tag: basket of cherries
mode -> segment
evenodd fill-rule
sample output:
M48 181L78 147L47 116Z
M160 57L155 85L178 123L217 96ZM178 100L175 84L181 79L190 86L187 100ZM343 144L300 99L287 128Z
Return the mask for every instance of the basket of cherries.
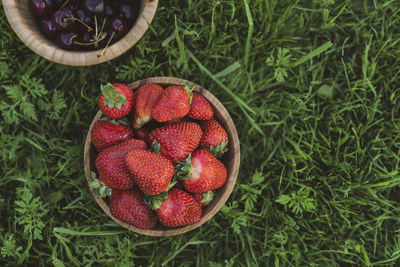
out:
M95 50L105 48L116 42L126 35L137 19L141 5L140 0L127 1L121 0L86 0L82 1L74 0L29 0L28 3L30 11L35 18L41 33L47 38L55 42L60 48L68 50Z

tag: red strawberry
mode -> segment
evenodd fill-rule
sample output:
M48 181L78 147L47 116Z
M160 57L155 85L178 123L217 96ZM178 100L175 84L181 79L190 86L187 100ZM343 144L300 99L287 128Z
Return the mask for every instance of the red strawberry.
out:
M178 118L172 119L162 124L161 123L159 124L164 125L178 123L190 121L187 118L183 117L182 118Z
M188 157L186 161L178 163L176 167L178 179L183 179L183 184L186 190L193 193L200 193L216 189L222 186L226 182L227 176L227 170L223 163L214 156L209 152L205 150L196 150L192 155Z
M210 204L212 201L214 197L214 192L212 191L206 191L208 192L200 193L194 193L193 196L195 199L195 200L199 202L202 207L203 207Z
M190 194L183 191L175 188L168 192L168 196L166 200L162 202L160 207L157 211L158 218L163 225L170 227L174 227L197 223L200 221L202 214L201 206Z
M167 189L170 182L174 174L174 169L173 165L170 160L161 155L157 153L145 150L133 150L128 153L125 157L125 164L132 175L134 182L136 182L140 189L145 193L149 195L157 195L161 193Z
M139 88L136 92L135 105L135 111L133 115L133 119L132 124L134 129L138 129L142 127L146 123L151 120L151 116L152 110L159 98L163 94L164 90L160 85L154 84L145 84Z
M193 96L190 110L187 116L190 118L194 119L203 120L210 120L214 115L213 109L212 108L208 101L200 94L195 92L193 92Z
M157 142L160 146L160 153L169 159L174 163L181 161L188 157L199 145L202 134L201 128L197 123L193 122L183 122L181 123L171 124L154 129L149 135L148 139L150 144L153 144L153 142Z
M200 124L203 134L202 139L201 137L200 147L204 148L208 150L218 157L222 156L228 149L228 144L229 138L227 133L220 123L215 119L210 119L212 120L201 122Z
M181 86L170 86L166 88L153 108L151 115L156 121L161 122L165 122L175 118L180 118L186 116L189 112L190 108L191 96L190 90L185 88Z
M108 83L101 86L101 91L102 93L99 98L99 106L104 115L110 118L121 118L127 115L131 110L133 106L134 100L134 95L132 89L128 85L119 83L112 84Z
M133 137L134 135L132 130L129 126L122 124L116 124L110 121L102 120L97 120L93 126L91 132L91 138L93 144L99 152L105 148L115 145Z
M126 154L130 151L137 149L146 149L147 146L143 140L134 139L130 139L119 144L105 149L100 152L96 159L95 164L97 169L99 173L100 180L107 186L113 188L123 189L127 189L131 188L134 184L132 177L127 169L125 165L124 158Z
M153 228L157 221L157 217L154 211L149 208L143 201L143 193L135 187L133 190L125 190L113 189L110 199L110 211L112 215L116 218L128 223L138 228L145 229Z
M148 143L148 137L151 131L158 127L160 127L160 124L154 121L152 121L144 125L139 129L136 129L135 131L137 138L141 139Z

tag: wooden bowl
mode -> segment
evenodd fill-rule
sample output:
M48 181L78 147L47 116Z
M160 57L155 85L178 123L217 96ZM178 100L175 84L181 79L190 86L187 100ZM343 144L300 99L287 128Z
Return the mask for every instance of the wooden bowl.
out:
M2 0L4 9L8 20L12 28L23 43L37 54L47 59L61 64L75 66L86 66L98 64L108 61L121 55L135 45L147 30L154 17L158 4L158 0L141 0L141 7L138 19L130 30L122 39L110 46L102 56L98 57L98 54L103 50L87 51L69 51L61 49L53 42L41 34L36 24L33 16L29 10L27 0Z
M196 84L189 82L191 86L196 86L195 90L206 98L214 109L214 116L226 130L229 136L229 151L223 156L222 160L227 168L228 174L227 180L224 186L218 189L214 199L210 205L203 208L202 218L198 223L177 228L170 228L162 226L158 223L155 228L147 230L140 229L119 220L111 215L108 204L102 199L93 193L94 198L106 214L119 224L124 227L134 232L151 236L171 236L181 234L187 232L196 228L203 224L215 215L225 203L231 193L236 182L239 170L240 158L240 144L235 126L228 112L218 99L205 89ZM95 122L102 116L102 112L98 111L91 124L87 135L84 150L84 165L86 178L89 184L91 180L91 171L95 171L95 160L97 155L97 151L91 142L90 132ZM189 81L181 79L169 77L155 77L133 82L130 86L134 91L143 84L152 83L157 83L165 88L169 85L180 85Z

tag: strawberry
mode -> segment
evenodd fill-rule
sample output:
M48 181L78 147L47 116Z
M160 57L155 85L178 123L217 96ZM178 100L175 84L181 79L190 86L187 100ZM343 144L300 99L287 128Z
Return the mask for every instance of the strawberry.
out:
M212 108L209 103L201 94L194 92L193 91L193 96L191 105L190 110L187 116L190 118L194 119L203 120L210 120L214 115L213 109Z
M180 118L185 116L189 113L191 101L191 93L190 89L185 89L188 87L176 86L168 86L164 91L155 105L152 110L151 116L158 122L165 122L175 118Z
M157 195L161 193L167 189L170 182L174 174L174 169L173 165L170 160L161 155L157 153L145 150L133 150L128 153L125 157L125 164L132 175L134 181L139 187L143 192L149 195Z
M157 142L160 146L160 153L164 156L169 159L174 163L182 161L198 147L202 134L201 128L197 123L193 122L183 122L179 123L171 124L154 129L149 135L148 139L150 144L153 144L153 142Z
M208 192L200 193L194 193L193 196L195 200L199 202L202 207L203 207L210 204L212 201L214 197L214 192L212 191L206 191Z
M126 154L130 151L137 149L146 149L147 146L143 140L133 139L129 139L119 144L105 149L100 152L96 159L95 164L97 169L99 173L100 180L107 186L112 188L123 189L127 189L131 188L134 184L132 177L126 167L124 162L124 158Z
M160 222L164 225L170 227L174 227L197 223L200 221L202 214L201 205L189 194L182 190L173 188L172 190L168 192L168 196L166 200L162 201L160 208L156 211Z
M139 88L136 92L135 103L135 112L133 113L133 117L132 124L134 129L138 129L142 127L146 123L151 120L151 116L152 110L159 98L163 94L164 90L160 85L154 84L145 84Z
M217 120L213 118L213 119L199 123L203 132L203 135L201 139L200 146L201 147L206 149L213 153L215 156L220 157L228 150L228 144L229 138L227 133L225 130Z
M133 106L134 100L134 95L132 89L128 85L120 83L116 83L112 84L108 83L101 86L101 91L102 93L99 98L99 106L104 115L110 118L116 119L117 118L121 118L127 115L131 110Z
M176 168L177 178L183 180L183 184L186 190L193 193L202 193L207 191L214 190L224 185L226 181L227 177L227 170L223 163L219 161L216 157L209 152L201 149L196 151L183 162L177 163Z
M163 125L178 123L190 121L185 117L181 117L183 118L178 118L172 119L162 124Z
M141 139L148 143L148 137L151 131L158 127L160 127L160 124L154 121L150 121L152 122L147 123L140 128L141 129L136 129L135 131L137 138Z
M91 135L92 143L96 148L99 152L105 148L118 144L128 139L133 138L134 135L132 130L129 126L122 124L118 123L116 124L110 121L103 120L99 120L94 123L91 131Z
M111 194L110 201L110 211L112 216L138 228L142 229L146 229L153 228L157 222L157 218L156 213L152 210L144 203L143 198L143 194L140 190L135 187L131 190L126 190L114 189Z

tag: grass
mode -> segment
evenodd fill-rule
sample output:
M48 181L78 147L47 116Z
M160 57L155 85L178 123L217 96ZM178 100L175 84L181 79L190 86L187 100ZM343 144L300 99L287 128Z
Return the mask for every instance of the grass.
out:
M69 67L56 64L39 57L23 45L12 31L1 8L0 15L0 197L0 265L5 266L241 266L398 266L400 262L400 176L399 172L400 156L400 5L399 1L325 0L237 0L185 1L161 1L151 28L136 46L122 57L101 65L89 67ZM88 190L83 170L83 143L89 124L96 112L100 84L109 81L129 82L152 76L174 76L191 80L206 87L221 100L235 121L241 143L242 159L237 185L227 203L213 219L198 229L177 237L151 238L126 231L111 221L99 208Z

